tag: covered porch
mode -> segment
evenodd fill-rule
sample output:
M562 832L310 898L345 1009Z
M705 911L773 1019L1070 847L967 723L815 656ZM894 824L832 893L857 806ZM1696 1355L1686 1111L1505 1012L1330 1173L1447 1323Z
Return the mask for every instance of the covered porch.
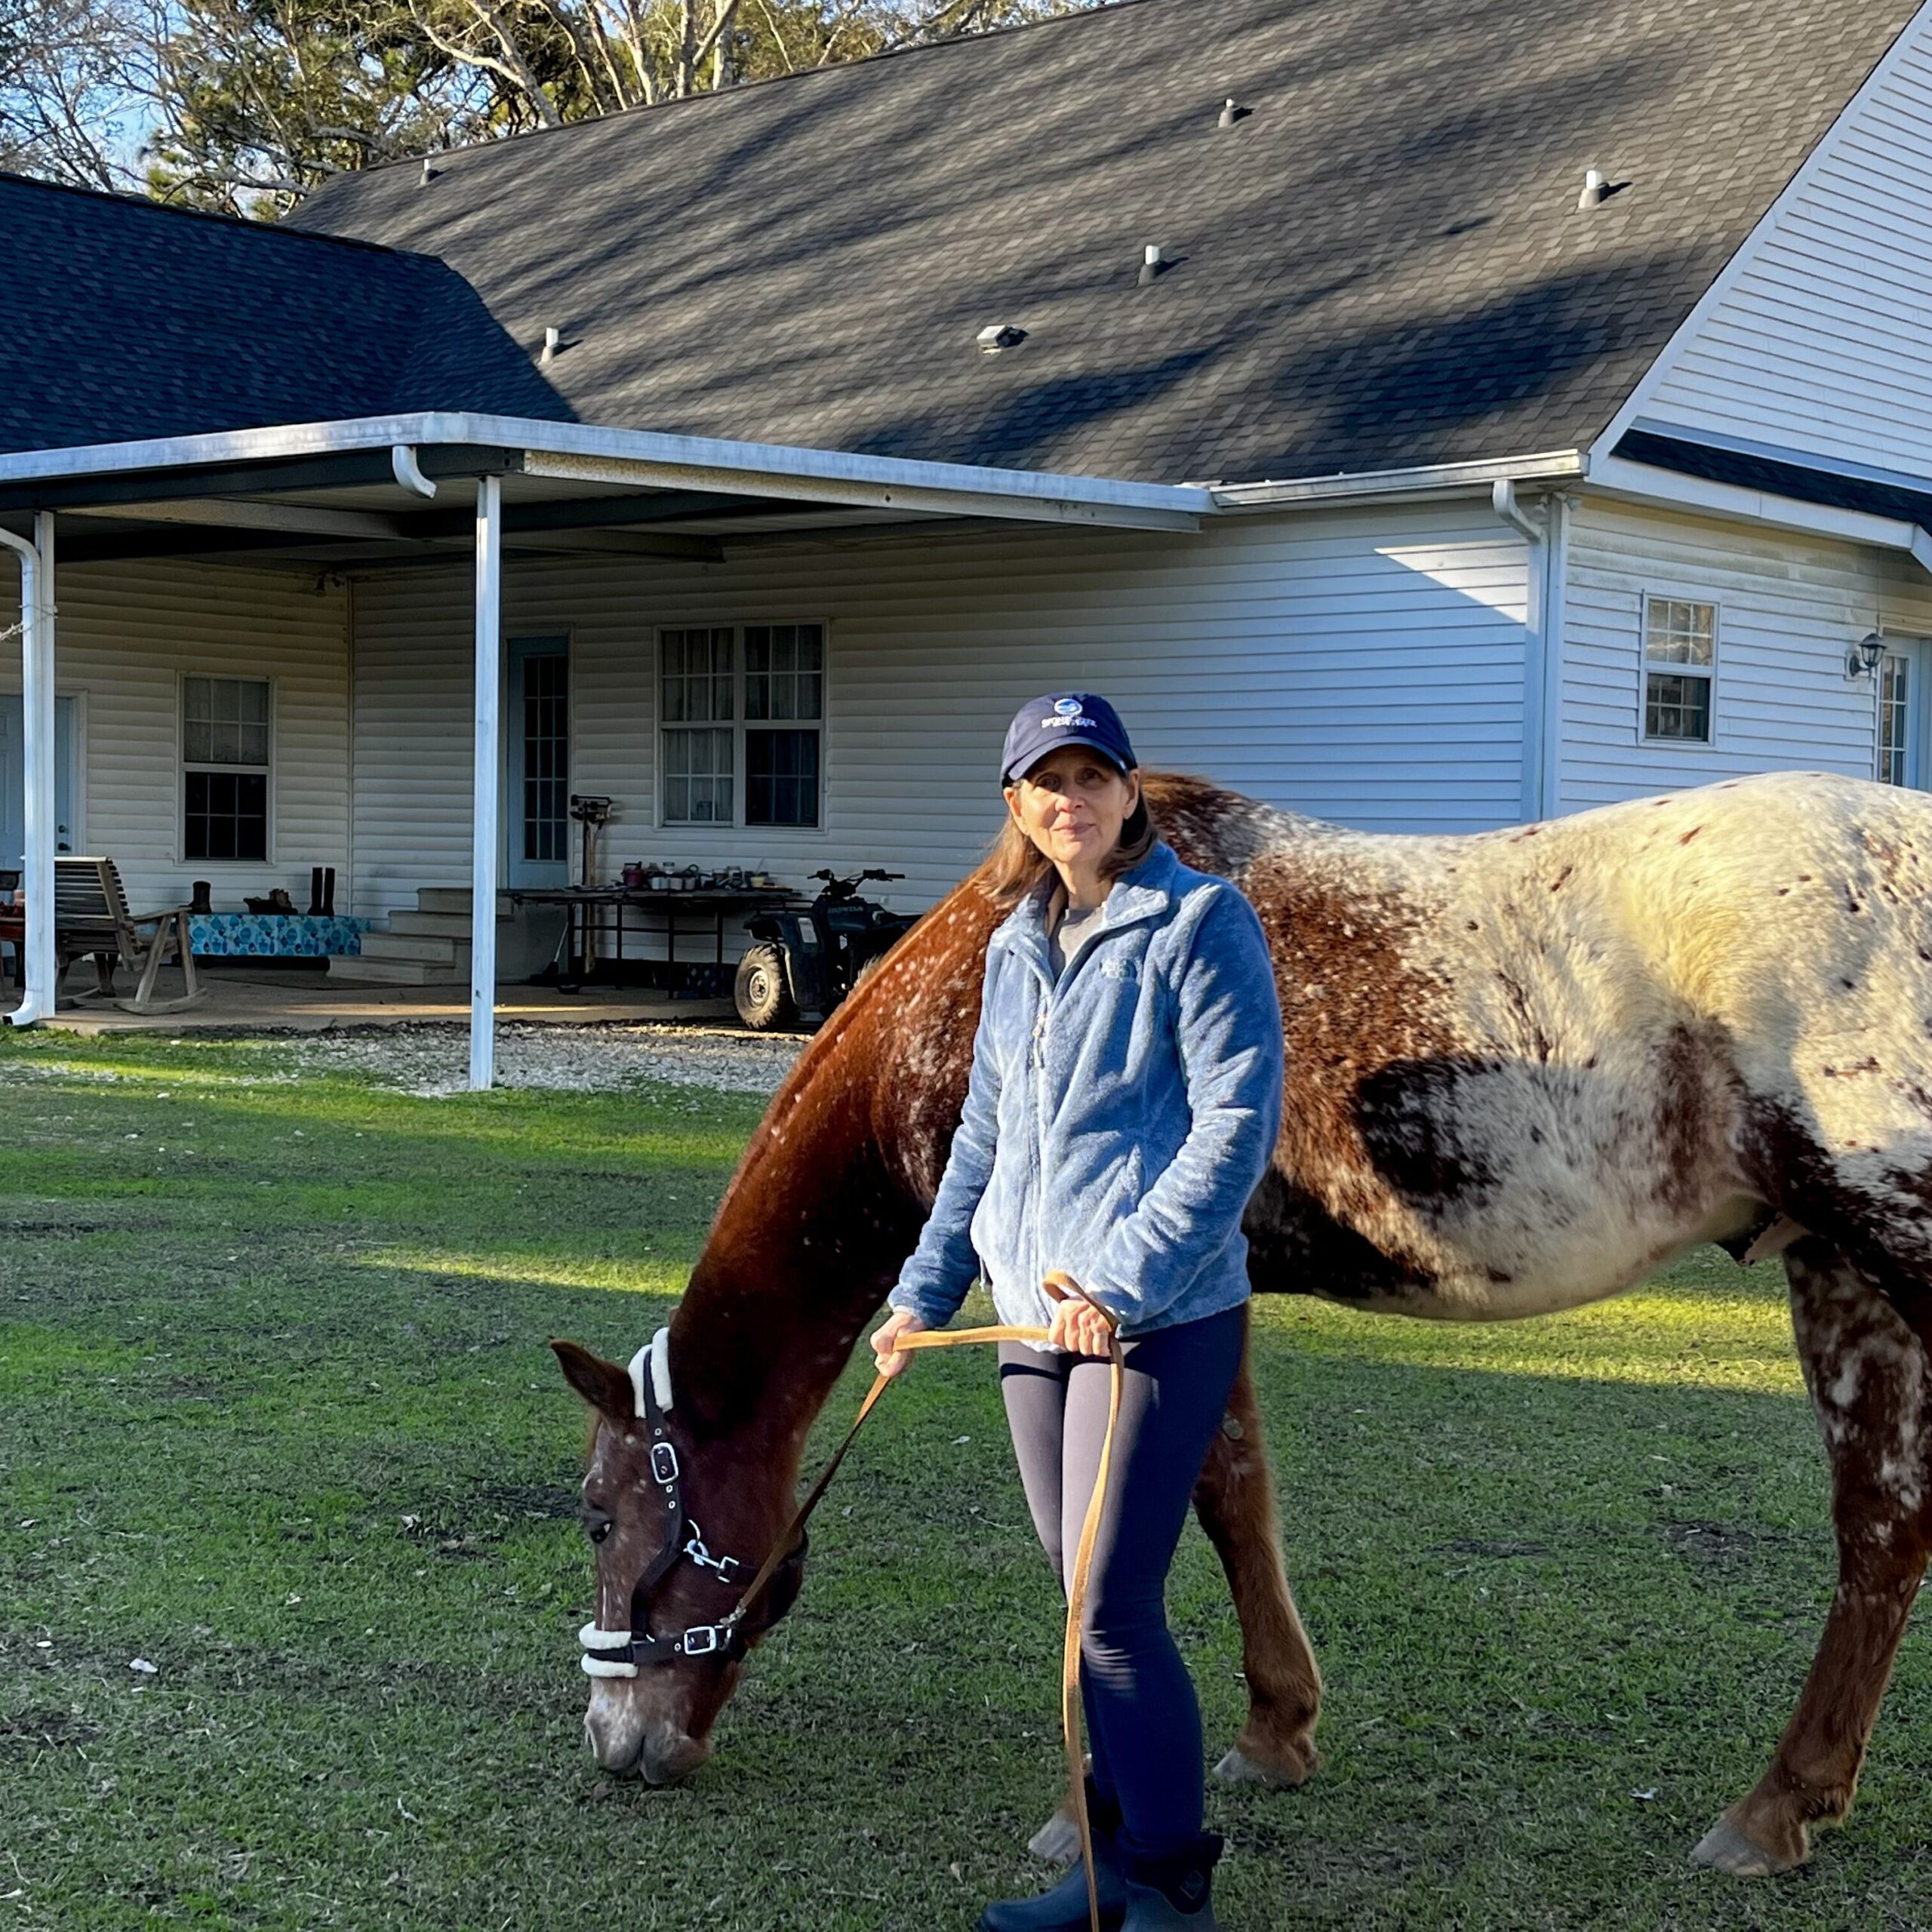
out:
M225 894L275 878L299 896L313 864L340 866L346 912L451 955L466 985L348 984L315 972L214 971L202 1008L154 1018L170 1030L467 1018L472 1084L491 1084L496 1018L696 1017L701 1002L598 988L577 995L499 984L506 890L609 878L639 843L725 871L775 852L773 873L794 888L844 854L826 842L824 812L799 805L832 736L866 729L857 706L838 718L801 694L825 675L823 623L802 622L801 589L767 612L775 557L845 560L1008 532L1045 534L1072 547L1152 534L1186 544L1216 507L1211 492L469 416L424 414L0 457L0 539L20 559L25 986L8 1016L12 1024L143 1025L112 1008L56 1009L52 875L57 849L103 850L109 840L63 793L75 737L109 737L104 700L67 694L61 620L111 621L116 584L149 572L194 637L233 623L232 665L198 647L136 694L117 691L118 744L151 740L169 788L112 819L142 882L130 898L185 897L190 875L212 874ZM553 613L594 580L620 605L663 599L644 628L660 660L643 672L659 717L636 723L637 626L625 648L633 669L598 691L595 652L571 664L570 745L549 761L528 721L544 715L544 643L571 629L555 617L522 622L519 593ZM605 845L592 866L565 819L567 797L599 788L629 796L626 848ZM734 622L718 623L703 603L735 582ZM462 910L415 911L426 888L451 901L460 878ZM671 739L655 728L687 700L691 721ZM248 752L274 734L276 763Z
M267 971L198 961L198 976L206 996L200 1004L183 1011L137 1014L106 1000L67 999L37 1023L83 1035L140 1032L167 1035L324 1032L343 1029L442 1026L469 1020L469 989L460 986L352 986L331 978L321 965ZM550 986L499 982L492 1011L497 1023L571 1026L691 1026L737 1027L730 998L687 998L643 988L593 984L569 993ZM0 991L0 1015L11 1019L22 1004L22 990L11 980ZM180 974L164 968L167 991L179 991Z

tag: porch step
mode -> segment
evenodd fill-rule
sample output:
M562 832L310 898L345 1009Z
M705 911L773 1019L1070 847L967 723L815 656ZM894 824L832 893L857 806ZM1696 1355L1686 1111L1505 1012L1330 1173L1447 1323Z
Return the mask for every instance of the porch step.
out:
M470 888L419 888L417 891L417 912L420 914L460 914L466 921L472 912L473 895ZM513 908L506 894L500 893L497 897L497 915L500 919L512 917Z
M418 935L391 931L371 931L362 936L361 958L391 962L414 961L466 971L470 949L466 936L462 941L441 934Z
M365 957L337 955L328 959L328 977L333 983L403 986L454 985L466 982L467 972L460 974L454 968L422 961L373 959Z
M401 911L391 914L387 930L392 934L440 938L466 943L471 935L471 918L467 908L460 913L422 911Z

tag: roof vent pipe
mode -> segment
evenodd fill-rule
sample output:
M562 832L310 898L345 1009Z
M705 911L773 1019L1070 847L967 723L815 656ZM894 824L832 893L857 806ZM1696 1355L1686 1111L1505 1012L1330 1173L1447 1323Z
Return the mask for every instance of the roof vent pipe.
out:
M1235 97L1229 97L1226 99L1218 118L1217 125L1220 128L1225 129L1233 128L1241 116Z
M1592 166L1586 171L1586 180L1577 204L1579 211L1586 211L1600 206L1607 195L1607 180L1601 170Z
M429 156L426 155L421 160L419 186L427 187L436 177L437 173Z
M547 366L554 361L561 346L561 333L559 327L551 326L545 328L543 344L540 359L540 365Z
M1147 286L1155 280L1165 263L1161 245L1149 244L1146 245L1137 277L1137 286Z

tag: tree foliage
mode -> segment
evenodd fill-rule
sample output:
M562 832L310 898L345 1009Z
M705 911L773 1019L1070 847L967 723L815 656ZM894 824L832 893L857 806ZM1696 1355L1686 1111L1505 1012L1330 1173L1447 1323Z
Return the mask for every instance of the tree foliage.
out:
M143 186L161 198L269 217L284 211L335 174L401 158L1088 8L1098 0L0 0L0 158L7 165L94 186Z

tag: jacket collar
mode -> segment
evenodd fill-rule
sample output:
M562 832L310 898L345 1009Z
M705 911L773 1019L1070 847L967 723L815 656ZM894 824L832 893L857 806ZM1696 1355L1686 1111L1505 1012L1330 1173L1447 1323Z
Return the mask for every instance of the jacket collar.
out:
M1163 840L1138 865L1116 879L1102 908L1100 928L1103 934L1162 915L1170 907L1180 861L1171 848ZM1051 978L1045 921L1047 909L1060 883L1057 873L1049 872L995 930L992 942L1032 959L1041 973Z

